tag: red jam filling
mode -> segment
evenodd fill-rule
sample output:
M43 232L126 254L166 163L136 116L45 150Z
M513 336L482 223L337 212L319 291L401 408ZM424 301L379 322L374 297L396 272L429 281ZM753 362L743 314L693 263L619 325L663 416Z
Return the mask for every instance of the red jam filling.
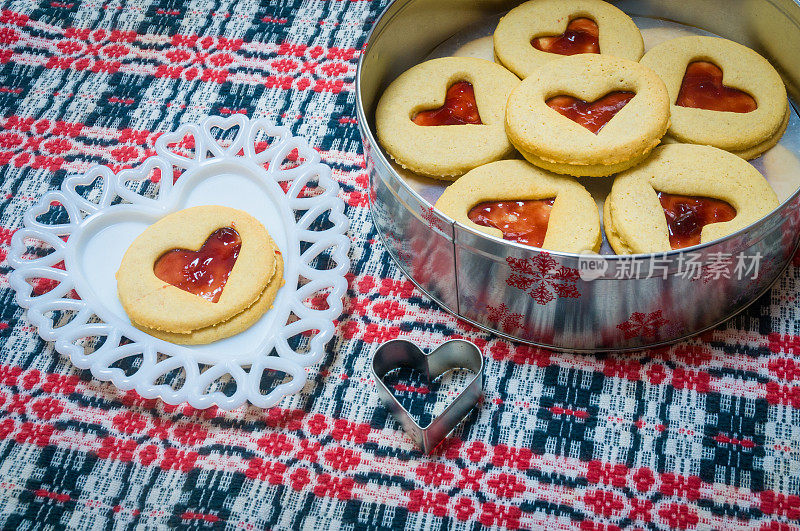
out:
M548 199L513 201L487 202L481 203L471 209L468 214L469 219L479 225L491 227L498 229L502 232L505 239L536 247L542 247L547 229L550 215L555 198Z
M460 125L471 124L478 125L482 124L479 113L472 84L465 81L461 81L454 84L447 90L444 104L441 108L418 112L411 120L416 124L422 126Z
M736 210L729 204L721 200L709 198L668 194L663 192L658 192L657 195L664 211L666 217L671 248L677 249L699 244L703 227L709 224L730 221L736 216Z
M625 91L614 91L593 102L587 102L571 96L556 96L547 100L546 104L561 114L572 120L596 134L634 97L636 93Z
M561 35L542 37L538 37L531 40L532 46L541 51L563 55L572 55L584 53L600 54L599 43L599 29L596 23L592 19L582 17L571 20L568 25L565 32Z
M712 62L702 61L691 62L687 67L676 103L678 106L728 112L745 113L755 110L757 106L755 99L750 95L740 90L723 85L723 71Z
M241 248L241 239L237 231L231 228L220 228L210 235L199 250L173 249L163 254L154 264L154 274L161 280L188 292L199 296L214 303L218 302Z

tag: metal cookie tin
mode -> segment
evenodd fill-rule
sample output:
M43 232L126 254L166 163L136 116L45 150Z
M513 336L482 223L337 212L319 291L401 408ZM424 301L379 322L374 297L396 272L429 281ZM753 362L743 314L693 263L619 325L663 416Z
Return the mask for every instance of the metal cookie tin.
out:
M782 204L765 218L728 237L702 245L666 253L619 256L611 254L581 255L546 251L499 239L467 228L432 209L437 184L402 174L375 140L374 109L383 90L397 75L428 58L449 54L454 45L484 46L500 15L521 2L494 0L397 0L390 4L375 24L358 66L357 83L358 116L370 178L370 203L374 222L393 259L417 286L447 310L476 326L517 340L563 351L619 351L639 349L677 341L719 324L751 304L771 286L793 258L800 239L800 121L794 101L789 129L779 145L753 163L777 191ZM628 1L614 3L638 21L652 28L651 38L668 26L678 32L701 33L710 32L746 44L766 57L782 75L792 100L800 101L800 63L795 56L800 48L800 3L793 0ZM582 180L600 202L610 187L610 180Z

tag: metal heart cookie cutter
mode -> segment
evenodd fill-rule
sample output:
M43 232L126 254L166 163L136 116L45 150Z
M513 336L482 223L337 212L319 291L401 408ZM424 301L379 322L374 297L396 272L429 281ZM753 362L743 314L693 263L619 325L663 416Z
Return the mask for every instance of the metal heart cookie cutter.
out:
M452 431L460 424L478 403L482 395L483 373L484 365L482 353L476 345L466 340L450 340L440 345L427 355L415 344L409 341L397 339L383 343L375 351L373 356L372 371L381 399L415 443L427 455ZM425 427L420 426L387 387L383 379L391 371L404 367L422 371L430 381L434 381L448 371L454 369L467 369L475 374L469 383L449 405Z

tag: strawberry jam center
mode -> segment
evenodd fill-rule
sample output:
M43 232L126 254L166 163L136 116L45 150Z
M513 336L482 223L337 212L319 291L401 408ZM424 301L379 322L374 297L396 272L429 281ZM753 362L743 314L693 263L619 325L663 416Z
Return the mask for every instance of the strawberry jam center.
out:
M702 228L706 225L714 223L730 221L736 216L736 210L729 204L719 199L669 194L658 191L657 195L664 211L666 217L671 248L676 249L692 246L700 243Z
M600 54L599 43L599 29L596 23L592 19L582 17L571 20L563 34L555 36L538 37L531 40L532 46L541 51L563 55L572 55L584 53Z
M479 113L472 84L466 81L461 81L454 84L447 90L444 104L441 108L418 112L411 120L416 124L422 126L460 125L471 124L478 125L482 124Z
M688 64L682 83L676 103L678 106L728 112L745 113L753 111L757 108L757 103L751 95L738 89L728 87L723 84L723 73L721 69L711 62L703 61L696 61Z
M190 293L197 295L216 304L219 299L240 251L242 242L238 232L231 228L220 228L210 235L199 250L173 249L164 253L154 264L154 274L161 280Z
M625 91L614 91L593 102L589 102L565 95L552 97L546 101L547 105L563 115L596 134L634 97L636 93Z
M488 202L481 203L471 209L468 214L469 219L479 225L491 227L498 229L502 232L505 239L536 247L542 247L547 229L550 215L555 198L550 199L510 201Z

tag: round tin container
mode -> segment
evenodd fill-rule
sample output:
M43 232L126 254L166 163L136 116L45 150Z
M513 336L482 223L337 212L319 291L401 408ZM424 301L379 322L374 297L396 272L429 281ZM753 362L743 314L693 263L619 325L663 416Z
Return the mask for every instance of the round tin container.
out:
M370 203L373 220L388 251L399 267L419 288L448 311L481 328L520 341L565 351L615 351L634 350L674 342L715 326L739 312L766 292L789 264L800 242L800 121L793 101L791 124L778 146L753 162L777 192L782 204L768 216L729 237L693 247L663 253L620 256L611 254L581 255L540 250L474 231L437 212L432 206L445 184L409 175L392 163L375 138L374 109L383 90L403 71L429 58L453 54L481 55L492 49L490 36L500 16L519 3L499 0L397 0L388 6L375 24L357 69L357 112L370 179ZM783 77L792 99L800 98L800 65L795 54L800 48L800 4L793 0L705 0L701 2L670 1L616 1L642 27L646 45L683 33L713 33L751 47L769 59ZM601 203L610 186L610 179L581 180ZM602 253L611 253L606 241Z

